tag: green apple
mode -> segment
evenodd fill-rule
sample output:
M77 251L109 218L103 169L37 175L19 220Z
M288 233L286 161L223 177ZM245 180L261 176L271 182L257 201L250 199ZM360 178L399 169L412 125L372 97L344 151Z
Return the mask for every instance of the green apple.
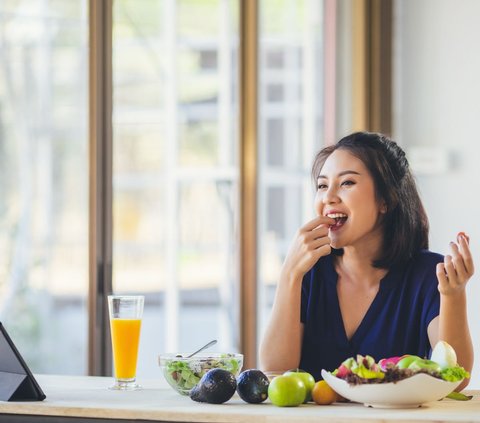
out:
M397 364L398 369L409 369L415 371L425 370L437 372L441 372L441 366L437 363L431 360L426 359L413 355L405 355Z
M396 366L400 369L408 369L411 363L417 360L421 360L421 358L417 356L413 355L405 355L398 361Z
M419 359L412 362L408 367L408 369L415 370L426 370L430 371L439 372L441 371L441 366L437 363L431 360L418 358Z
M286 407L298 406L304 402L306 395L306 388L304 383L297 377L289 375L282 375L274 378L270 383L268 389L268 396L270 400L275 406Z
M311 374L301 369L295 369L289 370L283 374L285 375L294 377L298 377L304 384L306 388L306 397L304 401L305 403L309 401L311 401L311 393L315 384L315 380Z

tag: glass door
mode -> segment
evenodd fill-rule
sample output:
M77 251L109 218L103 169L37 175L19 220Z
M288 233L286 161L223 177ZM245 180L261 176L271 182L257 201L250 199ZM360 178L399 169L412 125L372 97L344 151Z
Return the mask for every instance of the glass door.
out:
M269 315L282 264L296 230L313 217L313 199L314 189L310 176L310 170L315 154L324 143L323 137L325 120L323 104L324 92L324 2L320 0L261 0L260 5L259 73L259 226L259 302L258 333L261 338Z
M238 272L236 235L238 182L237 90L238 16L238 0L179 0L149 1L115 0L113 15L113 208L114 212L113 249L113 288L115 293L143 293L146 299L140 347L138 376L158 373L157 355L162 352L191 351L214 338L219 342L215 348L219 351L235 351L238 347L238 317L237 304Z

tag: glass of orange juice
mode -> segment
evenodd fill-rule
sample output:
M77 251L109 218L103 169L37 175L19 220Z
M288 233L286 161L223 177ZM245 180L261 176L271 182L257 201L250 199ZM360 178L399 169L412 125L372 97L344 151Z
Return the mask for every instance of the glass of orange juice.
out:
M136 369L142 316L144 304L144 296L124 295L109 295L108 301L113 354L115 383L109 389L118 390L131 390L140 389L140 387L136 382Z

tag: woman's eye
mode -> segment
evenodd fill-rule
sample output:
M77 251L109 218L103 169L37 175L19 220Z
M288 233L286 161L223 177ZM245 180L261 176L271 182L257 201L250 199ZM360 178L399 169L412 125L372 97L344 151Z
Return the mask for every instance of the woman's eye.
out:
M350 180L349 180L342 182L342 184L340 185L345 186L350 186L355 184L355 182Z
M317 187L319 189L317 190L322 190L327 188L327 186L328 185L324 184L319 183Z

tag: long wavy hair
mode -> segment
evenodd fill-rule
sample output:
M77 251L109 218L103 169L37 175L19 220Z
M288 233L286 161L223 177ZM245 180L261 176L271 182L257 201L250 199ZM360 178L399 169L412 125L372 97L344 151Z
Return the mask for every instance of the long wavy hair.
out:
M370 173L374 181L376 199L385 203L386 211L382 218L383 232L383 247L379 256L372 263L374 267L386 269L403 265L422 249L428 249L429 223L404 151L392 140L382 134L366 132L356 132L343 138L335 144L324 148L316 155L312 168L312 177L316 186L318 176L328 157L336 150L345 150L362 161ZM343 254L340 249L336 254Z

